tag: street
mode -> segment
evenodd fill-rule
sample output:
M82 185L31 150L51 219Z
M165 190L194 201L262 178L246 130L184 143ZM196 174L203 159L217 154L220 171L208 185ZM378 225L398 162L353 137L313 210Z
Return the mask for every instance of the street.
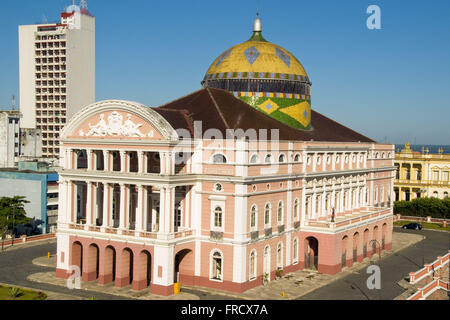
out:
M381 290L369 290L366 284L367 280L370 275L366 273L366 269L359 270L359 272L338 280L328 285L314 291L300 298L302 300L376 300L380 299L385 300L392 300L405 291L396 283L409 275L409 272L414 272L422 268L424 263L428 263L436 260L437 256L442 256L446 254L450 248L450 234L446 232L439 232L427 230L415 231L417 230L403 230L399 228L395 228L395 232L404 232L424 235L426 239L415 244L381 261Z
M445 232L438 232L426 230L402 230L396 227L395 232L403 232L424 235L426 239L388 257L381 261L381 290L368 290L366 283L367 279L370 275L366 273L366 269L361 270L314 291L300 298L302 300L374 300L378 299L391 300L403 293L404 289L396 283L407 276L410 272L414 272L422 268L423 264L434 261L440 255L445 255L450 247L450 234ZM74 291L64 287L28 281L27 276L36 273L54 271L53 268L38 266L31 263L34 258L46 256L49 251L52 255L56 253L56 241L13 250L8 249L0 253L0 283L3 283L59 293L78 296L85 298L94 297L98 300L125 300L129 298L82 290ZM234 300L235 298L225 295L199 290L183 288L182 291L198 296L200 300Z

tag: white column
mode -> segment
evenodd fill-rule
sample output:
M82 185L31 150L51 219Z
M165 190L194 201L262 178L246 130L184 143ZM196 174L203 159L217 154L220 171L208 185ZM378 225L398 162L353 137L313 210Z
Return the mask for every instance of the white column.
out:
M313 172L316 172L317 160L317 153L314 153L312 157L313 158L312 162Z
M331 158L332 162L332 169L333 171L336 170L336 160L337 154L335 151L332 155L332 160Z
M142 185L137 185L138 191L138 196L136 214L136 225L135 230L138 232L143 232L144 230L145 211L144 210L146 201L144 201L145 189L146 188Z
M139 151L137 152L138 156L138 172L141 174L145 173L144 172L144 153L143 151Z
M247 202L248 198L246 196L247 190L246 185L236 184L235 187L234 225L234 237L235 241L242 242L247 241ZM224 212L224 217L227 217L227 212Z
M108 150L103 150L104 164L104 171L107 172L111 170L110 165L110 151Z
M86 181L87 187L87 193L86 212L86 222L87 226L92 226L93 224L93 183L89 181L87 183Z
M67 165L68 169L73 170L74 168L74 153L73 149L68 149L67 151L68 155L67 159L68 163Z
M317 201L316 199L316 195L315 191L314 191L311 197L311 202L312 200L311 207L311 218L316 218L316 205Z
M93 170L92 161L93 156L92 153L93 155L93 150L89 149L86 149L87 163L87 169L88 171L92 171Z
M77 221L74 221L73 214L74 209L73 206L73 199L74 195L73 194L73 182L71 181L66 181L67 194L67 198L66 217L66 221L69 223L74 223Z
M125 168L128 161L127 160L127 153L124 151L120 151L120 157L121 169L121 173L125 173L126 172Z
M94 210L93 215L93 223L96 227L97 223L97 219L99 218L99 205L98 196L99 186L98 188L99 183L94 183L93 190L93 206Z
M154 255L158 259L152 259L152 263L154 263L152 279L152 283L155 285L164 286L169 286L173 284L174 276L174 246L164 246L154 245Z
M166 221L165 217L166 215L166 196L167 190L165 186L161 186L160 189L160 201L159 220L159 228L158 232L160 233L164 233L166 229L166 225L165 227Z
M111 214L112 208L111 204L112 202L111 191L111 187L108 183L104 183L103 186L104 186L103 191L104 189L103 196L103 219L102 226L105 227L109 228L111 225Z
M65 223L69 222L68 221L67 216L67 210L66 205L68 201L67 200L68 195L67 194L67 183L66 181L61 179L58 183L58 222Z
M172 152L171 151L169 159L170 163L169 162L170 168L170 175L174 175L175 173L176 156L176 153Z
M120 184L120 215L119 228L122 229L126 229L128 225L127 216L128 203L127 194L127 186L124 184Z
M305 226L305 222L307 218L306 215L306 193L305 180L303 180L302 185L304 186L302 186L301 205L301 215L300 219L301 223L301 226Z

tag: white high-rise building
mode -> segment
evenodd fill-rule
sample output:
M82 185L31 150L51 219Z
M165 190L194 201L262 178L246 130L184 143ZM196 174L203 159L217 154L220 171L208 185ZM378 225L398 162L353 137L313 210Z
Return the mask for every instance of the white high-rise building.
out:
M46 158L56 159L59 155L59 135L62 129L71 117L85 106L95 102L95 18L87 9L83 0L81 7L76 5L69 6L61 15L61 22L33 25L19 26L19 58L20 80L20 110L23 115L21 122L21 128L27 128L40 129L42 133L42 155Z

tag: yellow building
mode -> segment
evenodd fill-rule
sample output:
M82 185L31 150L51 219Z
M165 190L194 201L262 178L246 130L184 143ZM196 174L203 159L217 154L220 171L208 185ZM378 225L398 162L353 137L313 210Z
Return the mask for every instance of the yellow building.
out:
M430 154L428 149L422 148L422 152L416 152L411 150L409 142L407 142L401 152L395 154L396 177L394 183L394 190L397 201L404 200L408 201L416 198L425 197L434 197L442 199L449 196L450 190L449 171L450 173L450 154L443 154L443 149L440 149L437 154Z

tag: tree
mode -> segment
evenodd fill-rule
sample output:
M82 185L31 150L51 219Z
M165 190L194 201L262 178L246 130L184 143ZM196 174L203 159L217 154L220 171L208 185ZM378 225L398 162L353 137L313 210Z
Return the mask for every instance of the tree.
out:
M25 224L30 222L30 218L26 217L26 213L24 208L24 204L29 203L23 196L16 196L12 198L6 197L0 197L0 229L3 234L7 230L13 230L13 228L19 224Z

